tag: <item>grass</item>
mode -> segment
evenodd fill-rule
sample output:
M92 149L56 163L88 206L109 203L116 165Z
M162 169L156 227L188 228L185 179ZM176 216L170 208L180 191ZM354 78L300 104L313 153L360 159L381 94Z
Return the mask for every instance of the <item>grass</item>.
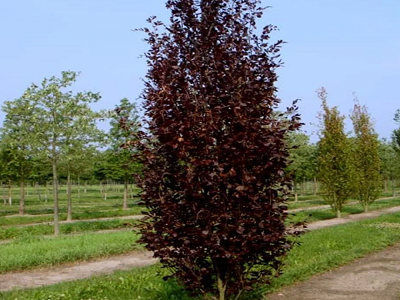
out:
M327 203L323 200L321 195L306 195L304 196L299 196L299 201L296 202L292 199L288 204L288 208L291 209L304 208L316 206L321 205L326 205ZM380 198L386 198L394 196L392 191L388 192L382 191L379 197ZM350 197L349 202L356 201L358 200ZM400 191L400 190L396 189L397 193L397 195Z
M381 250L400 241L400 231L398 227L400 223L400 213L395 213L382 216L374 219L322 229L308 233L300 238L301 245L294 248L287 258L283 276L273 281L271 286L258 288L256 295L246 297L245 299L260 299L267 293L274 292L285 286L308 279L314 275L327 271L373 252ZM0 294L0 298L6 300L103 300L129 300L133 299L150 300L178 299L182 300L199 299L204 298L190 298L174 281L164 282L161 277L166 274L166 270L160 268L160 264L154 266L116 273L111 275L63 283L31 290L15 291Z
M291 215L288 220L291 222L304 221L304 220L310 223L313 222L323 220L336 218L336 214L332 210L328 209L323 210L319 210L315 210L303 211L297 212ZM369 206L369 211L372 211L392 207L400 205L400 198L392 198L394 199L382 200L374 203ZM343 208L342 215L343 217L348 215L355 214L359 214L364 212L364 210L360 204L355 204L353 205L346 206Z
M107 189L107 195L106 199L101 191L101 187L99 186L87 186L87 192L84 194L84 188L81 186L79 194L77 187L73 185L72 194L72 199L75 212L80 212L80 206L88 206L97 210L103 209L107 210L110 209L121 208L123 201L123 185L109 186ZM48 198L47 203L44 198L44 187L41 188L41 197L39 197L36 188L28 187L26 190L25 202L26 212L28 214L40 214L51 213L53 208L52 194L51 190L47 190ZM19 188L15 187L12 190L12 207L8 203L8 189L3 190L3 197L6 196L7 204L0 205L0 216L3 216L18 213L19 199ZM59 204L61 212L66 212L67 206L67 199L66 188L64 185L59 192ZM136 206L137 202L139 201L138 194L140 192L138 188L134 186L129 191L130 198L128 203L131 207Z
M100 234L90 234L74 236L64 236L55 238L33 237L27 237L8 244L1 245L0 258L0 273L28 269L40 266L41 267L55 265L68 262L83 260L124 253L139 249L142 247L135 243L140 235L131 231L116 232Z
M61 224L60 227L61 234L68 234L81 233L92 232L102 230L114 229L127 228L132 227L139 222L136 220L126 220L116 219L114 220L103 221L85 222L73 223ZM51 235L54 233L54 229L53 225L36 225L38 226L20 227L16 227L0 228L0 240L16 239L23 238L30 236Z
M83 220L100 218L129 216L130 215L140 215L145 208L139 206L135 206L126 210L120 209L116 210L92 211L87 209L81 212L72 214L73 220ZM0 226L5 226L18 225L38 223L51 222L53 221L53 215L47 215L45 216L24 216L0 217ZM59 216L60 221L65 221L67 218L67 214L62 212Z

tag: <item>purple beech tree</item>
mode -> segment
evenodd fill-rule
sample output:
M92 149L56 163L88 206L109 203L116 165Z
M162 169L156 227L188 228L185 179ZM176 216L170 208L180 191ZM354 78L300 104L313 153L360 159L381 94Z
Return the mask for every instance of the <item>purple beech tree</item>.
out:
M260 35L256 34L256 19L262 17L263 11L258 0L168 0L165 5L171 11L170 24L164 24L153 17L149 19L152 28L141 29L148 34L146 40L150 47L145 55L149 69L145 81L143 96L147 130L140 133L138 147L143 165L143 176L140 180L143 202L149 209L150 222L143 225L141 242L156 256L189 291L215 295L219 299L238 298L243 290L250 290L255 284L268 283L271 277L280 275L282 259L292 246L284 222L287 216L286 205L291 179L284 173L288 163L288 154L285 137L301 125L295 104L277 117L276 110L280 101L276 96L276 70L281 64L278 53L283 42L270 43L270 33L276 28L270 25L264 27Z

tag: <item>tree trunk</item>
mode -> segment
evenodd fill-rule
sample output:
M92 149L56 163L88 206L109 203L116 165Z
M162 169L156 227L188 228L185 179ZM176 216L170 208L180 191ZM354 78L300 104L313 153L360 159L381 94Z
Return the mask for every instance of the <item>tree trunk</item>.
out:
M364 212L368 212L369 210L369 204L367 203L365 203L364 208Z
M123 205L123 209L126 210L128 209L128 182L126 179L124 182L124 192Z
M219 294L219 300L225 300L226 287L223 282L219 275L217 275L217 286Z
M77 181L78 187L78 199L80 199L80 177L78 174L78 183Z
M12 183L10 179L9 181L9 204L11 207L12 203Z
M7 201L6 188L4 183L2 183L3 195L3 202L5 206L7 203Z
M61 235L60 234L59 221L59 213L58 192L58 183L57 170L56 151L56 147L55 142L53 142L52 147L52 158L53 178L53 187L54 207L54 234L57 236Z
M337 218L341 218L341 211L339 210L337 210L336 215L337 213Z
M68 168L68 177L67 190L68 196L67 194L68 202L68 206L67 221L71 221L72 219L72 205L71 184L71 178L70 171Z
M315 176L314 179L313 190L314 196L316 196L318 191L317 183L317 179Z
M395 197L396 196L395 185L395 181L396 180L392 179L392 197Z
M23 174L21 174L20 189L20 194L19 211L19 215L24 215L25 211L25 193L24 186L25 188L24 182L24 178Z
M87 191L87 181L85 181L84 188L84 192L86 195Z
M46 181L45 184L45 196L44 194L45 198L45 203L47 203L48 199L48 186Z
M40 201L42 201L42 199L40 191L40 186L38 182L35 183L35 184L39 200Z
M296 202L298 202L298 195L297 186L296 182L293 182L294 189L295 201Z

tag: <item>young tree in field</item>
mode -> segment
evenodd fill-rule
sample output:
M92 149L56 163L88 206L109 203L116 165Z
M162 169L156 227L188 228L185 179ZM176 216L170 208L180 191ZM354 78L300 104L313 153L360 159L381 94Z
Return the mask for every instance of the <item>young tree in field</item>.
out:
M137 132L139 130L138 125L138 115L135 104L130 102L127 98L123 98L120 102L115 111L111 116L110 127L111 125L109 135L111 155L107 155L107 177L118 181L122 181L124 185L123 209L128 209L128 184L133 180L133 175L137 175L140 171L141 167L139 163L132 160L133 149L130 148L128 144L132 137L131 133ZM130 128L130 132L124 130L122 124L124 124Z
M400 168L400 156L398 156L393 146L393 143L384 139L380 141L379 150L379 154L381 162L381 166L380 167L382 176L385 182L384 185L386 192L388 189L388 182L391 181L392 188L392 192L393 198L395 195L395 179L399 178Z
M33 160L33 168L31 172L31 175L29 179L33 182L36 188L36 192L38 197L40 201L48 202L48 195L47 191L48 183L52 178L51 165L50 161L45 157L41 157L37 155ZM41 189L43 185L44 189Z
M340 219L342 209L347 199L353 194L352 168L352 164L350 144L349 140L344 130L344 121L345 117L341 115L336 107L330 108L327 103L327 91L322 87L318 92L319 97L322 101L322 109L321 120L322 126L321 135L318 152L318 168L319 172L318 176L321 183L321 191L324 199L331 207Z
M392 136L393 147L396 152L400 157L400 128L395 130L394 129ZM398 110L395 115L394 121L395 120L400 126L400 110Z
M13 202L12 191L12 183L18 179L19 175L19 170L15 168L15 164L13 164L14 160L12 151L10 149L8 144L2 139L0 143L0 175L3 185L3 197L4 205L6 202L6 197L8 200L8 204L11 206ZM5 195L5 189L6 185L8 190L7 195Z
M61 78L52 77L49 79L44 79L39 86L32 84L25 92L21 99L25 104L25 109L30 111L30 121L33 127L30 138L38 144L41 151L46 154L52 164L53 178L54 208L54 225L55 235L59 235L58 198L58 171L60 160L64 154L66 148L70 147L71 141L82 144L88 144L94 141L97 137L96 122L102 115L93 111L89 105L96 102L100 99L100 95L92 92L80 92L75 94L71 91L65 91L65 89L72 85L76 80L78 73L69 71L63 72Z
M149 70L146 77L143 95L145 112L147 118L146 133L139 134L140 150L143 159L142 200L149 209L150 223L144 224L141 241L171 270L173 275L191 291L216 294L219 300L238 298L241 292L252 288L254 284L268 283L271 276L278 276L283 256L289 251L291 244L285 224L287 206L285 204L290 193L291 179L285 173L289 156L286 146L286 135L300 126L295 106L289 108L292 118L277 119L274 114L280 101L276 96L276 68L280 66L279 51L282 42L270 43L269 39L273 26L264 27L260 36L256 35L256 19L262 16L264 10L259 7L260 1L206 0L199 1L169 0L166 5L171 11L170 25L164 25L152 17L153 30L145 29L150 49L146 54Z
M352 113L351 118L353 125L355 137L354 143L353 154L354 174L353 172L354 192L356 197L362 205L365 211L368 211L369 205L375 201L379 196L382 189L381 161L379 154L379 142L377 134L375 133L371 119L366 107L356 102Z
M96 152L96 148L92 145L88 144L87 141L81 140L71 140L66 144L62 155L60 160L60 164L63 168L66 174L67 178L67 222L72 220L72 177L79 178L79 173L83 171L87 165L88 162L91 163L91 158L94 154ZM93 127L91 133L94 138L96 136L101 137L101 132L96 128L98 127Z
M20 182L19 214L23 215L25 212L25 187L26 179L29 178L31 170L33 169L33 161L35 145L34 139L32 139L33 127L32 123L30 121L31 108L29 102L25 99L17 99L13 101L6 101L3 106L2 109L5 114L5 118L3 122L3 126L1 130L1 139L5 149L3 154L7 156L5 163L9 172L13 172L15 176Z
M288 172L292 173L294 184L295 200L297 201L298 197L297 184L309 180L313 180L316 173L316 158L315 154L316 150L315 145L310 144L310 138L305 133L299 132L294 132L288 135L288 139L290 158L291 163L288 168Z

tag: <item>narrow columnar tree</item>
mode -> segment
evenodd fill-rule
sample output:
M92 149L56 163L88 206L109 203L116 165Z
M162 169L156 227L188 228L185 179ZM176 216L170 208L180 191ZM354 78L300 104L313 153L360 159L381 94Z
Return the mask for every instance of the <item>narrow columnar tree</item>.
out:
M318 91L318 95L322 102L321 125L320 139L318 153L318 176L321 183L321 192L325 201L330 205L332 209L337 215L337 217L341 217L341 212L344 205L353 192L352 169L352 164L350 144L349 140L344 130L344 123L345 117L340 114L337 107L329 107L327 103L327 94L326 89L322 88Z
M280 66L279 53L281 42L271 43L269 39L274 26L267 26L257 36L256 21L263 13L259 0L167 0L167 6L171 11L170 25L164 25L152 17L153 29L144 29L150 48L146 55L149 70L146 77L143 95L145 112L147 120L146 131L139 135L142 144L143 176L139 186L143 189L142 200L149 209L150 222L143 228L141 241L171 270L172 274L192 292L213 293L221 300L238 297L243 290L251 289L254 284L267 284L272 276L278 276L283 257L292 246L285 224L287 206L285 205L291 185L291 179L285 173L288 162L288 152L286 148L286 134L299 128L299 119L294 106L289 109L294 115L290 118L276 119L275 112L280 101L276 96L276 68Z
M379 143L378 136L375 132L371 119L366 107L361 105L356 101L351 117L353 124L355 139L353 142L353 163L354 170L353 174L354 192L355 195L362 205L365 211L368 211L369 205L377 199L382 189L381 161L379 154Z
M399 128L395 130L394 129L392 136L392 141L393 147L400 157L400 128ZM395 120L400 126L400 110L398 110L395 115L394 121Z
M138 125L138 113L135 104L131 102L126 98L123 98L117 106L113 114L111 115L109 136L111 155L106 156L107 160L107 177L118 181L122 181L124 185L123 209L128 209L128 184L133 181L134 175L140 173L141 165L137 162L133 161L132 156L134 154L134 150L129 145L128 141L132 141L132 133L135 133L139 130ZM122 125L130 127L130 131L125 131Z
M400 156L396 152L393 145L393 142L385 139L380 140L379 153L381 162L381 166L380 166L382 177L384 181L384 188L386 192L389 186L389 182L391 182L392 194L393 198L395 195L395 180L399 178L400 168Z

